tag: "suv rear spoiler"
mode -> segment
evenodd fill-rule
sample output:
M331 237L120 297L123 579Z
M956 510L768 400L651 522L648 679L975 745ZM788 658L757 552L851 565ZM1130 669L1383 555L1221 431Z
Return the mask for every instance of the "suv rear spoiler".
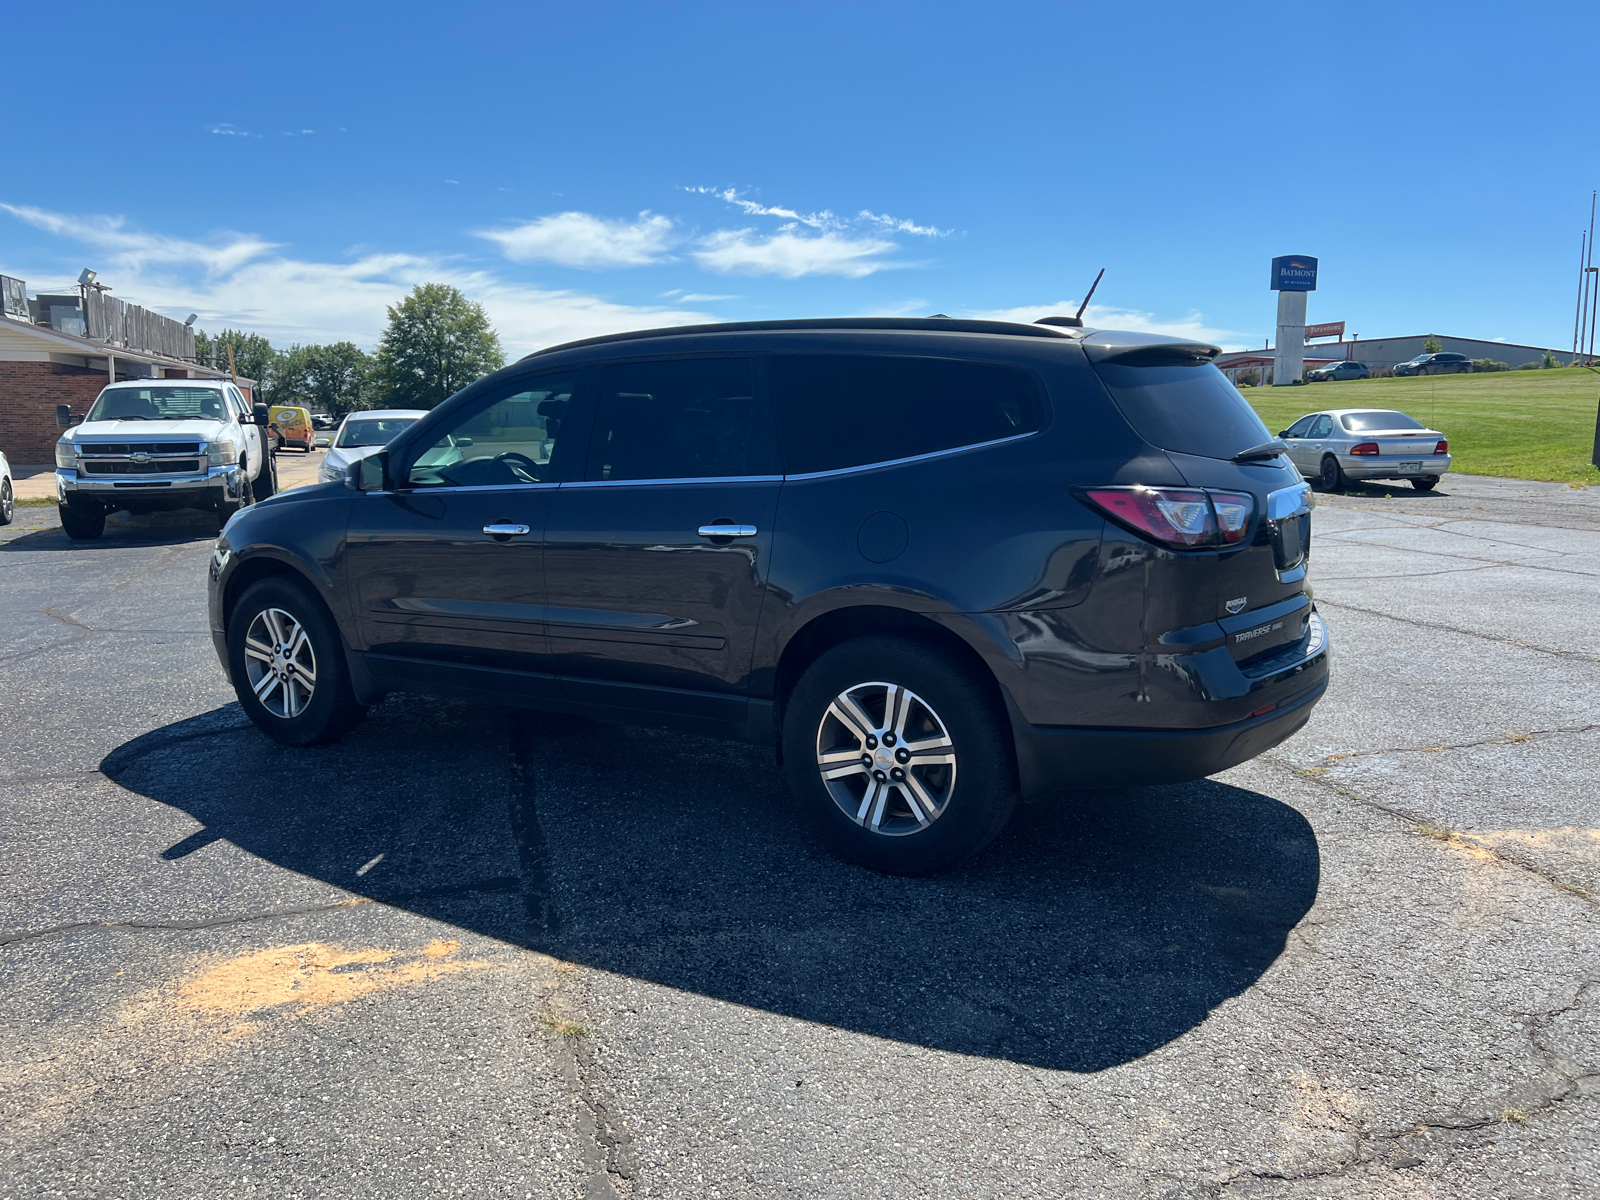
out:
M1092 334L1080 344L1089 358L1094 363L1113 363L1129 366L1201 366L1211 363L1221 352L1219 347L1203 343L1190 341L1163 341L1152 337L1149 341L1132 342L1130 335L1119 335L1114 345L1096 341L1100 334Z

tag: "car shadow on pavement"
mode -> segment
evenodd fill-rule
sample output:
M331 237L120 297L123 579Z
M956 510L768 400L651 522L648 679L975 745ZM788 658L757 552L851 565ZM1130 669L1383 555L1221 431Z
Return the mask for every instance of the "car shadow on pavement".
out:
M76 540L68 537L52 512L49 525L0 542L0 552L74 551L141 546L165 546L205 540L215 540L219 531L218 519L214 514L185 510L175 512L138 515L115 513L108 517L104 533L98 539Z
M1024 808L997 842L964 869L934 879L887 878L833 859L794 810L769 750L580 720L394 696L339 746L294 751L268 742L233 705L134 739L106 756L101 770L117 784L189 813L206 827L163 852L175 867L221 838L266 861L360 895L596 968L792 1018L948 1051L1083 1072L1132 1061L1193 1028L1219 1003L1248 989L1273 962L1316 897L1321 862L1313 830L1296 810L1258 793L1216 782L1088 794ZM196 787L221 757L242 786Z

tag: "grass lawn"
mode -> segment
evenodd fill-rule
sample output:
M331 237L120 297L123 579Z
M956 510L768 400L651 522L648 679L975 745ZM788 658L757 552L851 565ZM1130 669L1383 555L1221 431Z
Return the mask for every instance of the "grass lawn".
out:
M1279 388L1246 388L1241 390L1273 433L1282 430L1302 415L1328 408L1368 407L1397 409L1446 434L1453 457L1452 470L1472 474L1567 482L1600 483L1600 472L1591 464L1597 407L1600 402L1600 374L1580 367L1494 373L1344 381Z

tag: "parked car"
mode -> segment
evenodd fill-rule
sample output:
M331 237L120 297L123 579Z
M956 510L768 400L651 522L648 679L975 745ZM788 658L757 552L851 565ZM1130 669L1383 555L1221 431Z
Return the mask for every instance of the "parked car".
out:
M1371 373L1366 364L1354 361L1334 362L1309 371L1305 375L1306 382L1338 381L1342 380L1370 378Z
M13 477L9 463L5 455L0 452L0 525L8 525L14 520L15 501Z
M293 448L309 454L312 448L313 430L310 411L300 406L270 406L269 419L278 432L280 440L280 448Z
M349 414L341 424L318 471L319 482L342 482L353 463L378 451L422 417L427 415L427 410L397 410L363 411Z
M1288 455L1303 476L1314 481L1325 491L1341 491L1348 480L1402 479L1419 491L1432 491L1452 462L1445 436L1400 411L1380 409L1336 409L1305 415L1278 435L1288 448Z
M1464 354L1444 352L1419 355L1411 360L1396 364L1393 369L1393 373L1398 376L1411 376L1456 373L1471 373L1473 369L1471 360Z
M57 406L58 423L67 429L56 445L56 481L61 524L71 538L98 539L109 513L119 510L136 513L189 508L215 511L223 523L237 511L276 492L276 467L271 453L266 406L249 406L238 387L225 380L131 381L112 384L103 389L79 425L66 406Z
M338 421L330 415L322 413L313 413L311 418L314 429L318 431L333 431L338 426Z
M1306 590L1312 495L1244 399L1212 364L1216 347L1151 335L984 321L882 318L754 323L612 335L541 351L460 391L333 482L284 494L233 521L218 541L209 580L210 629L244 710L269 737L294 746L335 740L388 690L469 698L775 745L794 797L846 856L884 872L923 873L950 867L990 841L1021 796L1202 777L1258 755L1300 729L1328 684L1328 634Z

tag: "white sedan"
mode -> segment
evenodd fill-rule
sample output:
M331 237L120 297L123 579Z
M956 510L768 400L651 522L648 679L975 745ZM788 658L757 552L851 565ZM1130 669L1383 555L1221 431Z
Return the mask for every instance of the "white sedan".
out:
M371 410L351 413L344 418L319 469L319 482L339 482L345 479L352 464L380 450L418 419L428 414L426 410Z

